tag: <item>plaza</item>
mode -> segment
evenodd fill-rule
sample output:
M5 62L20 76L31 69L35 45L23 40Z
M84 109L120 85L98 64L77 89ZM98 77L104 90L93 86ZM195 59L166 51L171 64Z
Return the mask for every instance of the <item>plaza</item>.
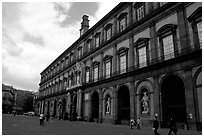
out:
M153 135L152 129L148 127L142 127L140 131L135 129L131 130L129 126L125 125L115 125L102 123L85 122L73 121L63 120L53 119L48 122L47 123L46 121L44 126L40 126L39 123L39 117L35 116L29 116L19 115L14 117L13 115L9 114L3 114L2 117L2 135ZM178 129L178 134L181 135L201 135L202 133L201 131L183 130ZM167 134L169 130L167 129L163 128L159 129L160 134L164 135L168 135Z

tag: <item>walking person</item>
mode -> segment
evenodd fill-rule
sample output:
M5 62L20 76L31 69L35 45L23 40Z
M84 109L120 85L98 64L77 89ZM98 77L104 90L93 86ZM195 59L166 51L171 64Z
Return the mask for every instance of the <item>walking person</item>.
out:
M177 134L176 121L175 120L172 116L170 119L169 126L169 130L170 128L168 135L171 135L172 131L173 131L173 132L176 136Z
M131 119L130 121L130 125L131 129L134 129L135 122L134 119Z
M43 123L43 114L41 112L40 117L40 125L44 124Z
M136 129L140 129L140 118L138 118L136 122Z
M159 129L159 122L157 118L158 116L159 115L155 114L155 118L153 122L153 128L152 128L154 132L154 135L160 135L157 130Z
M44 114L42 112L40 115L40 119L39 117L40 121L40 125L44 125Z

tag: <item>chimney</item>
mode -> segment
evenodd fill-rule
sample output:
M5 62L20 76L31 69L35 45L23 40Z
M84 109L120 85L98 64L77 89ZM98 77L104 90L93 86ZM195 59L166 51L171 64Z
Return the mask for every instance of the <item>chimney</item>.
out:
M82 20L80 32L80 36L82 36L89 28L89 22L87 14L86 16L85 14L82 18Z

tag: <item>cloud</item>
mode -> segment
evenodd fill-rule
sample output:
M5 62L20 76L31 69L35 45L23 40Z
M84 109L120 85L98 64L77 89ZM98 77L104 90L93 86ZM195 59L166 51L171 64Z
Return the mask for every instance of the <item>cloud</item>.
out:
M3 83L12 85L17 88L32 90L37 90L39 87L40 77L40 73L63 52L70 46L80 37L79 30L81 26L81 20L66 24L71 15L69 15L69 10L73 3L44 3L40 2L34 3L6 3L4 2L2 6L2 31L3 29L2 38L2 79ZM99 8L96 13L90 16L90 28L96 23L116 5L116 2L111 2L99 3Z

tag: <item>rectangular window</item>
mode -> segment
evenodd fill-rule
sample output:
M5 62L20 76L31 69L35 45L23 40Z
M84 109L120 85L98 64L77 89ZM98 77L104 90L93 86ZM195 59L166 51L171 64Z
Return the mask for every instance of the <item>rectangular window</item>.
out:
M87 52L89 52L91 48L91 42L87 43Z
M80 84L80 75L78 74L76 78L76 84Z
M121 19L119 24L120 24L119 28L120 32L121 32L126 29L126 18L122 18L124 19Z
M70 56L70 60L72 63L73 59L73 55Z
M121 74L126 72L126 54L124 54L120 56L120 72Z
M95 39L95 44L96 48L98 48L100 44L100 36L97 36Z
M111 39L111 34L112 36L111 32L112 34L112 29L110 27L106 32L106 39L107 41Z
M138 49L139 57L139 66L140 68L143 67L147 66L147 62L146 51L146 47L143 47Z
M174 51L173 36L171 35L164 37L163 40L164 56L164 59L167 60L173 58L174 58Z
M200 23L197 23L197 27L198 35L200 46L202 49L202 22L198 22Z
M88 69L86 72L86 83L89 83L90 75L90 73Z
M94 68L94 82L98 81L98 77L99 71L98 65L97 64Z
M110 60L108 60L105 65L106 68L105 69L106 73L105 71L106 75L105 73L107 79L108 77L109 79L111 72L111 64Z
M82 55L82 49L81 47L78 51L78 57L80 58Z
M71 83L71 79L69 79L69 82L68 87L70 87L72 82Z
M143 5L139 7L138 7L136 11L137 17L137 19L138 21L142 19L143 17L144 19L145 14L144 5Z

